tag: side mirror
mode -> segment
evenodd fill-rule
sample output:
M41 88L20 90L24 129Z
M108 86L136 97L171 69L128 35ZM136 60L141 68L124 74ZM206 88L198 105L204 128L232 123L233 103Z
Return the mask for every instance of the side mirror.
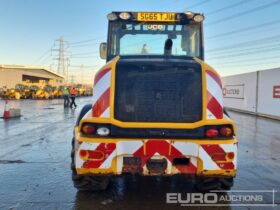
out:
M107 43L101 43L100 46L99 51L100 49L100 58L102 59L106 59L107 55Z

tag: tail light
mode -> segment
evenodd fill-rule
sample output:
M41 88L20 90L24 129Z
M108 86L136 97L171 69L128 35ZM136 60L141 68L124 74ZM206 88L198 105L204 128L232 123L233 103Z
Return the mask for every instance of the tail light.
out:
M96 130L94 126L92 125L84 125L82 128L82 132L85 134L95 134L96 132Z
M210 138L217 137L219 133L217 129L210 128L212 129L207 129L205 133L206 136Z
M231 128L227 127L222 127L219 131L220 135L223 136L231 136L232 134L233 133Z
M233 130L231 126L229 125L214 125L207 127L205 129L205 136L209 138L216 138L214 137L223 138L227 137L229 138L233 136Z
M105 137L110 135L110 125L100 124L86 123L82 125L81 132L86 135L91 135L95 137Z

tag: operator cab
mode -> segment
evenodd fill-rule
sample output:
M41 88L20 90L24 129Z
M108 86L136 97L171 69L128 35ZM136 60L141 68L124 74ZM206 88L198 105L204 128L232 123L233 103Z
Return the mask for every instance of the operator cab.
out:
M205 17L201 14L189 12L183 13L145 12L113 12L107 15L109 22L109 30L107 43L101 43L100 48L100 57L109 61L116 56L127 57L162 57L167 55L177 57L196 57L202 60L204 59L202 24Z

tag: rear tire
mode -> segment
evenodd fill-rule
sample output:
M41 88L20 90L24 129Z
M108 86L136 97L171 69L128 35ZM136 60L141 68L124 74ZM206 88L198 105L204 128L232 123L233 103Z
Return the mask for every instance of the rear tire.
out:
M74 148L74 137L72 140L71 163L72 177L72 180L75 188L76 188L80 191L97 191L106 190L108 187L110 181L110 177L109 176L105 176L87 175L79 175L77 174L74 160L75 153Z
M195 187L198 191L205 192L212 190L230 190L233 185L234 181L234 179L232 178L209 178L205 179L201 179L196 183Z

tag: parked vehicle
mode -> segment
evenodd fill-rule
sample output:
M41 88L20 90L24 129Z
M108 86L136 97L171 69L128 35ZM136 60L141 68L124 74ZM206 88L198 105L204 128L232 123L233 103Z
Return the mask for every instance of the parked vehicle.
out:
M112 12L107 16L109 20L108 43L100 43L100 56L108 62L95 76L94 83L93 103L84 106L75 126L72 144L73 148L71 155L72 161L71 167L74 186L80 190L105 190L112 176L128 174L139 174L145 176L171 176L177 174L192 176L196 178L196 186L199 190L230 189L236 174L237 158L237 147L236 128L234 123L223 111L221 79L217 72L204 62L203 27L204 15L190 12L181 13L126 12Z

